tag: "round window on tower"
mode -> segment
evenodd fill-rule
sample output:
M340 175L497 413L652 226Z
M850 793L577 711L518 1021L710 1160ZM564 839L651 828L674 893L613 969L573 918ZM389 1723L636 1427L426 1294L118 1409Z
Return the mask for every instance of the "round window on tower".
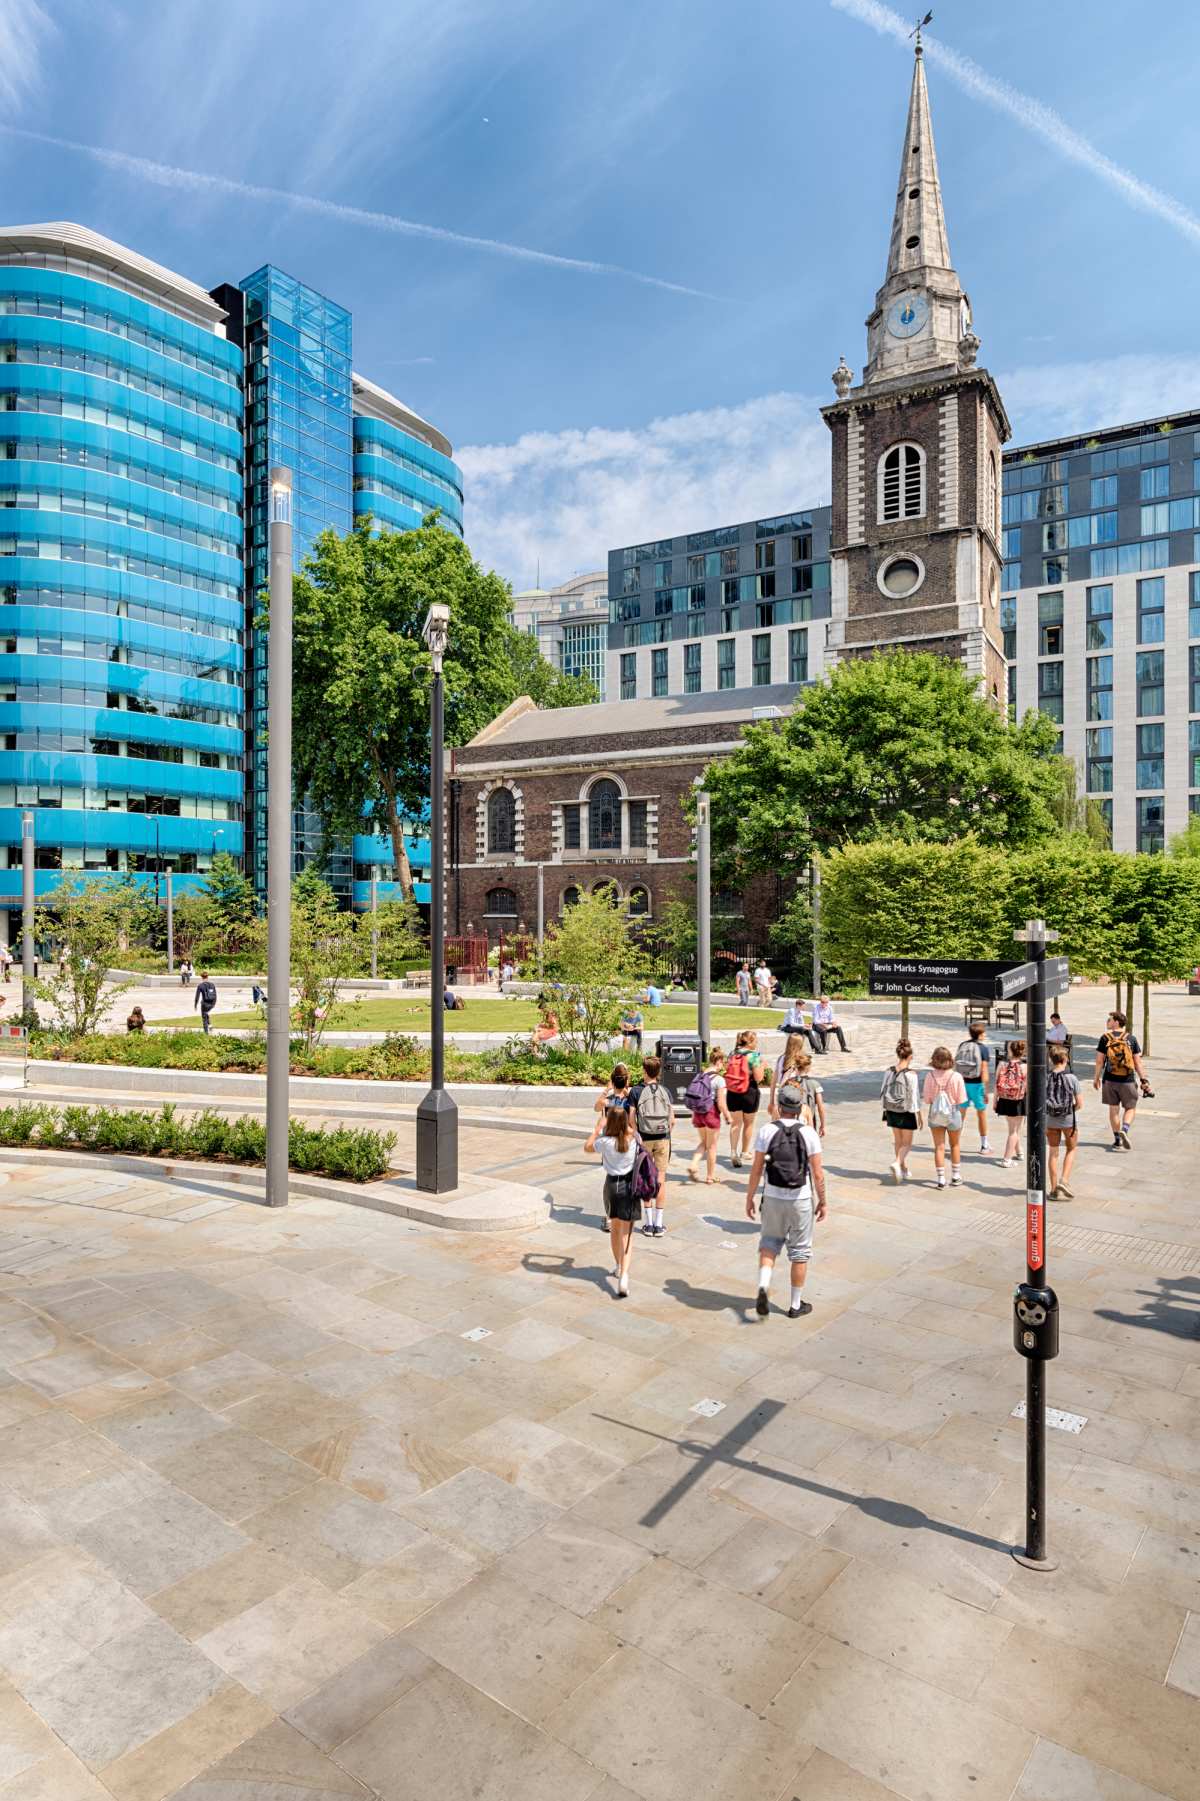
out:
M906 248L911 249L915 249L918 245L920 241L919 236L913 235L906 238Z
M903 600L916 593L925 579L925 568L919 558L911 554L900 554L887 559L880 567L877 578L877 584L881 592L890 599Z

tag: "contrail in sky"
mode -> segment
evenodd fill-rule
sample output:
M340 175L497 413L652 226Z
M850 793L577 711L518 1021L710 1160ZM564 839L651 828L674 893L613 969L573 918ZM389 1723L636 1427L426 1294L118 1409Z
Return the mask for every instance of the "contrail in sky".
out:
M992 77L974 61L933 39L923 38L924 53L967 92L1014 118L1019 124L1110 186L1133 206L1157 216L1193 242L1200 242L1200 217L1170 195L1144 181L1107 156L1052 109L1001 80ZM833 7L885 34L907 43L912 30L910 21L876 0L830 0Z
M112 169L175 190L227 195L263 202L282 203L349 224L391 234L412 236L509 258L592 275L613 276L674 293L707 300L718 300L722 297L618 265L563 256L491 238L476 236L310 195L160 163L147 158L4 124L0 131L25 140L81 154Z

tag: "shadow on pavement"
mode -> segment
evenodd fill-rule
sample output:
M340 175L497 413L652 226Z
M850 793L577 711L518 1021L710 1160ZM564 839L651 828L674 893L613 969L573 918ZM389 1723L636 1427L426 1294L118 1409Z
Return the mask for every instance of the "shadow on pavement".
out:
M1181 1339L1200 1340L1200 1278L1157 1278L1159 1292L1138 1289L1135 1293L1146 1297L1148 1303L1139 1313L1125 1313L1114 1309L1100 1308L1095 1310L1095 1318L1132 1327L1156 1330Z

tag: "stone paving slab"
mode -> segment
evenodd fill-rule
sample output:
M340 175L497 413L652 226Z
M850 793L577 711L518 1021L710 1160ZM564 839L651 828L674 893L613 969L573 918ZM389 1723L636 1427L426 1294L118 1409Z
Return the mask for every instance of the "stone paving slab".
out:
M664 1239L636 1241L631 1299L614 1300L595 1162L571 1144L529 1144L518 1171L554 1198L529 1229L453 1232L311 1195L269 1213L240 1184L9 1159L0 1170L0 1801L329 1801L691 1801L694 1795L793 1801L1194 1801L1200 1757L1200 1302L1190 1117L1200 1095L1198 1013L1182 996L1158 1003L1158 1106L1137 1125L1133 1155L1107 1153L1096 1107L1085 1109L1075 1202L1050 1213L1051 1273L1063 1303L1063 1353L1049 1374L1050 1402L1086 1416L1080 1433L1049 1433L1051 1576L1023 1571L1009 1555L1023 1512L1023 1367L1011 1350L1010 1289L1021 1272L1022 1175L968 1152L962 1189L937 1191L924 1146L905 1189L884 1182L889 1145L865 1074L828 1082L831 1217L818 1234L807 1319L753 1314L754 1234L743 1215L744 1180L723 1159L716 1187L694 1187L672 1170ZM465 1164L481 1185L505 1173L502 1147L470 1141Z

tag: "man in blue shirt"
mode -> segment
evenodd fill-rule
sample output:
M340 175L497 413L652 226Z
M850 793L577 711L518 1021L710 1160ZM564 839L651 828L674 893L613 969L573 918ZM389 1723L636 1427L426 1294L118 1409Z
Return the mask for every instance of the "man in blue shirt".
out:
M657 1007L663 1004L664 996L662 990L652 983L647 986L645 997L645 1004L651 1007Z

